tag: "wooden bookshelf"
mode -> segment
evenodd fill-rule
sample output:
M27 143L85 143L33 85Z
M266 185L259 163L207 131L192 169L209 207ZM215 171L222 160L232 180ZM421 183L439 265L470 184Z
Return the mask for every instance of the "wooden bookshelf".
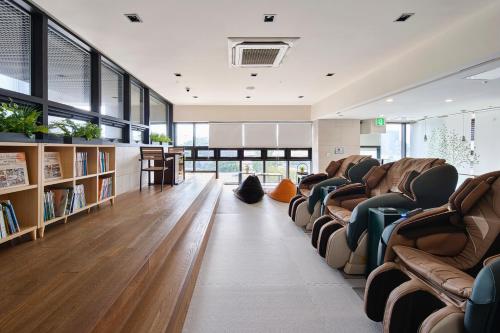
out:
M36 232L40 218L39 214L40 210L39 192L41 179L40 160L41 155L40 150L40 145L35 143L20 143L2 142L0 145L0 153L6 153L25 152L29 184L27 185L5 188L0 188L0 200L10 200L12 204L20 227L20 231L16 233L0 239L0 243L4 243L27 234L33 239L36 239Z
M57 151L61 153L61 163L63 170L63 179L53 180L43 179L43 186L40 190L40 200L41 204L38 231L40 237L43 237L46 227L54 223L60 222L66 223L69 217L84 212L90 213L92 207L110 201L113 205L115 197L115 169L116 165L115 160L115 147L110 145L52 144L41 144L41 157L47 151ZM86 206L67 214L45 221L44 222L43 201L44 190L51 188L64 187L74 187L79 184L83 184L85 189L85 200ZM99 199L99 181L100 177L113 177L113 187L112 196L103 200ZM77 161L76 157L78 152L83 152L87 153L87 175L77 175ZM99 154L100 150L109 153L109 162L110 170L104 172L100 172L99 161Z

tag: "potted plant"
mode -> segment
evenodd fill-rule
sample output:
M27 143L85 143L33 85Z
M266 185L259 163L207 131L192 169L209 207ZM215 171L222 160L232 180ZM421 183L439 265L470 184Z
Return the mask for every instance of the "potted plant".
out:
M172 141L171 138L170 138L163 134L153 133L150 136L151 141L153 144L157 144L161 145L164 143L169 143Z
M45 126L38 124L38 120L41 114L38 107L26 105L19 105L10 100L10 103L1 103L0 112L0 141L33 141L36 133L47 133L49 129Z
M62 135L64 139L64 143L81 144L98 144L102 143L101 136L101 129L98 125L89 122L81 123L77 123L69 119L64 120L52 123L50 127L52 129L57 129Z

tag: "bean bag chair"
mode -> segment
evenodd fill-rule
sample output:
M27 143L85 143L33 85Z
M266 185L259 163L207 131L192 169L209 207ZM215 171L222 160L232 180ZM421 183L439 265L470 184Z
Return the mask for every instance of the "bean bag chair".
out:
M268 193L269 197L277 201L283 202L285 203L289 203L292 198L296 195L296 187L294 183L289 179L283 179L276 187L274 190Z
M234 195L242 201L249 204L252 204L260 201L264 195L264 192L261 185L259 178L257 176L249 175L234 191Z

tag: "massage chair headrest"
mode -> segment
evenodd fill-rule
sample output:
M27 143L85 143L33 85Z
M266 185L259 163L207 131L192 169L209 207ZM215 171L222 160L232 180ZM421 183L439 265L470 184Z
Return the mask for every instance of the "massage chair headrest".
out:
M336 177L341 177L348 178L348 172L352 167L361 162L371 157L370 156L364 155L350 155L345 158L335 161L331 161L325 170L325 171L329 178Z
M452 195L449 200L449 205L451 209L456 211L463 216L470 212L470 211L475 205L490 189L493 183L500 175L500 171L497 171L473 178L466 179L462 184Z
M371 189L376 187L383 178L394 163L393 161L392 163L388 163L378 166L373 166L366 174L363 178L363 182L366 186L367 188Z
M339 160L330 162L325 170L325 171L328 176L328 178L330 178L334 177L345 159L341 159Z

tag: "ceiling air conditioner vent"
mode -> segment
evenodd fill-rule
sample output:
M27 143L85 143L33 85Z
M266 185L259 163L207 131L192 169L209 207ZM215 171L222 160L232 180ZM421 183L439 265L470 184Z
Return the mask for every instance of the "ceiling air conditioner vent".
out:
M276 39L272 40L266 39L262 40L252 39L237 39L231 38L229 42L230 47L229 52L230 62L231 66L248 68L249 67L279 67L290 47L292 47L294 39L288 38L282 40Z

